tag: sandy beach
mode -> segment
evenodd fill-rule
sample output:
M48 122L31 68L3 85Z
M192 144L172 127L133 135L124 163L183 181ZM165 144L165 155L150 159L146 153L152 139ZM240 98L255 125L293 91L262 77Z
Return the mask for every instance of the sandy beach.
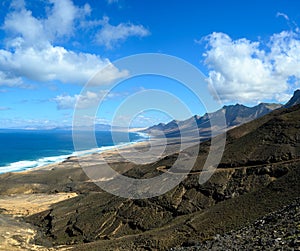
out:
M22 218L31 215L44 211L48 209L54 204L77 196L76 193L36 194L29 193L27 194L20 194L4 195L0 195L0 226L1 224L0 233L0 250L39 250L56 250L54 249L49 249L38 245L34 245L32 241L37 234L37 230L31 225L23 221Z

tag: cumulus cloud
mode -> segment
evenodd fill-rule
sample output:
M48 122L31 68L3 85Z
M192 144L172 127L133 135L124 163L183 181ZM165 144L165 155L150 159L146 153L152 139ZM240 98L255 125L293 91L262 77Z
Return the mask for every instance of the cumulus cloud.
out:
M57 105L57 110L74 109L76 105L76 109L86 109L94 106L98 106L99 102L103 99L108 99L123 95L125 95L125 92L124 94L115 92L109 92L106 90L101 90L97 92L89 91L83 94L77 94L73 96L67 95L60 95L55 97L52 101L54 101Z
M46 31L48 36L53 39L60 37L67 36L71 36L74 31L74 23L76 19L79 19L81 15L85 16L85 15L90 13L90 7L87 3L82 9L76 6L69 0L50 0L50 3L54 5L48 12L48 18L44 22L44 27L47 27Z
M36 46L34 47L44 46L62 37L68 37L72 35L74 31L76 22L79 22L80 19L85 19L86 16L90 14L91 8L87 3L82 7L75 6L71 0L49 0L50 4L49 8L46 9L47 13L45 18L38 18L34 17L31 11L27 9L23 0L15 0L11 5L11 9L12 11L7 14L4 21L3 28L10 36L8 40L8 45L12 46L12 47L20 45L25 46Z
M111 49L119 43L125 40L129 37L133 36L140 37L144 37L150 35L150 32L146 28L141 25L136 25L129 23L120 23L119 25L115 26L109 24L109 19L108 17L104 17L102 23L102 27L96 35L96 42L101 45L104 45L107 49Z
M99 71L98 72L93 78L89 80L89 86L96 86L102 84L108 84L110 83L117 78L122 78L128 76L129 74L128 70L120 70L110 63L109 63Z
M106 84L113 80L126 75L126 72L120 71L110 63L109 59L102 59L98 56L86 53L77 53L67 50L62 47L50 45L37 51L34 47L22 48L18 49L14 52L0 50L0 71L1 69L0 75L2 84L19 86L22 81L22 77L32 80L41 82L46 81L58 80L64 83L68 83L85 84L96 72L105 67L104 75L99 75L97 84Z
M20 0L12 3L11 10L4 19L3 29L7 35L5 49L0 49L0 85L15 86L22 86L24 79L39 81L48 81L57 80L66 83L84 84L98 71L107 65L106 71L113 70L101 78L96 84L103 84L126 75L126 73L119 71L116 67L112 66L108 59L102 58L97 55L86 53L80 53L69 50L61 46L55 46L53 42L63 37L71 37L74 31L74 26L78 19L83 18L91 12L90 6L86 4L82 7L75 6L71 0L50 0L51 5L48 10L47 17L43 19L34 17L31 11L26 9L24 1ZM106 75L110 79L105 79Z
M89 108L90 107L97 104L101 97L105 95L105 93L97 93L89 91L86 92L88 93L75 95L74 96L66 95L60 95L54 98L53 101L55 101L57 105L57 109L61 110L68 109L74 109L76 104L77 104L76 108L81 109Z
M210 86L213 86L217 91L221 99L225 102L236 102L251 103L274 99L280 102L286 102L290 92L295 88L300 78L300 44L299 35L291 31L285 31L272 35L267 44L263 44L257 41L253 42L245 38L234 40L224 33L213 33L206 38L208 43L207 51L204 55L206 63L210 69L207 80Z

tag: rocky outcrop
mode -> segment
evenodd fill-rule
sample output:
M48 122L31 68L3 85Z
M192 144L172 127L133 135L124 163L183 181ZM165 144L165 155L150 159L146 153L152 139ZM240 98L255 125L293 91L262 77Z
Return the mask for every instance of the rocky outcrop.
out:
M289 108L298 104L300 104L300 90L296 90L293 95L291 99L286 103L284 107Z
M180 251L215 250L215 251L232 250L285 250L289 251L300 250L300 200L299 198L282 209L264 216L250 225L238 230L229 232L225 234L212 236L210 240L207 240L201 243L189 242L184 243L185 247L171 248L170 251Z

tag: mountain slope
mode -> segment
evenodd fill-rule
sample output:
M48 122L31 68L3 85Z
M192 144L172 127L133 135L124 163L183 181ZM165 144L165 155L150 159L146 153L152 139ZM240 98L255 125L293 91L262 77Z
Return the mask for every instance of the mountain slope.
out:
M182 121L178 121L174 120L167 124L159 124L146 129L146 132L152 134L158 134L162 132L168 137L176 137L180 136L180 130L187 132L192 131L194 121L196 121L199 131L201 137L208 138L210 137L210 118L220 118L221 116L225 116L227 128L231 128L242 124L263 116L271 112L272 111L281 107L281 104L276 104L262 103L258 105L253 107L248 107L240 104L225 106L221 109L215 112L201 116L196 115L189 119ZM216 128L221 131L226 128Z
M295 105L300 104L300 90L296 90L293 95L292 97L285 105L286 108L289 108Z
M200 241L216 234L238 228L286 205L299 196L300 190L300 164L299 160L300 132L299 127L300 105L288 109L284 108L275 111L263 117L229 131L225 151L220 165L209 181L202 185L198 183L198 176L209 149L209 141L202 144L197 161L190 175L179 185L169 192L161 196L142 200L135 200L119 198L104 192L95 187L91 187L81 179L81 183L72 176L72 169L67 170L67 175L72 177L72 182L68 179L60 180L63 175L55 176L55 172L62 172L61 168L51 171L59 186L51 188L57 192L71 189L81 194L77 198L57 204L51 209L39 214L26 218L44 232L44 236L38 239L38 243L50 242L56 245L75 243L74 250L109 250L147 250L152 249L167 250L171 247L180 245L192 241ZM174 154L163 158L157 162L149 165L135 165L125 175L138 178L148 178L170 168L178 155ZM7 178L21 185L24 180L21 176L14 175ZM37 175L33 173L35 183L42 183ZM5 179L1 181L1 186L5 186ZM152 184L160 187L163 184ZM46 175L47 181L50 175Z
M176 137L180 136L180 130L188 131L192 131L194 121L196 121L199 131L201 137L206 139L210 137L210 125L209 118L217 118L225 115L227 129L235 127L261 117L283 106L281 104L269 103L261 103L256 106L252 107L248 107L240 104L225 106L221 109L217 111L201 116L196 115L184 121L180 121L174 120L166 124L162 123L149 127L144 131L153 135L164 133L168 137ZM300 90L296 90L291 98L283 107L288 108L300 104ZM225 128L217 128L221 131Z
M193 246L173 248L172 251L190 251L213 250L217 251L230 250L266 250L270 251L275 250L296 250L300 248L300 243L297 238L300 234L299 224L300 226L300 197L295 201L279 210L265 216L256 221L252 224L236 231L231 231L223 235L217 235L212 238L201 243L199 242L189 243Z

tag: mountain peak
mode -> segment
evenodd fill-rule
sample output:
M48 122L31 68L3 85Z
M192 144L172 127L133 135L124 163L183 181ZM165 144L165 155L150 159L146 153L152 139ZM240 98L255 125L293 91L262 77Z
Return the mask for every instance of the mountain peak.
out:
M300 104L300 89L299 89L295 91L292 97L285 105L286 108L288 108L298 104Z
M224 104L223 109L234 107L244 107L244 105L237 103L234 105L225 105Z
M250 121L265 115L275 109L281 107L281 104L263 103L253 107L249 107L238 103L234 105L224 105L222 109L216 111L211 113L206 113L202 116L195 115L187 120L181 121L174 120L166 124L161 124L153 126L145 130L146 132L150 132L154 130L160 130L164 131L167 135L171 135L174 137L180 135L180 129L188 130L193 131L194 129L193 127L195 119L197 122L199 131L202 135L209 136L207 132L210 130L210 119L213 117L220 118L220 115L225 116L226 122L228 128L242 124ZM225 129L221 126L219 129L221 131Z

